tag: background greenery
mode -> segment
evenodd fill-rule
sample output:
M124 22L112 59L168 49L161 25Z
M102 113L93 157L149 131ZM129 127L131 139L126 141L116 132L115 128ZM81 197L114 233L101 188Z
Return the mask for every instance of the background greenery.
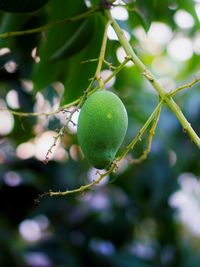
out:
M27 267L75 267L79 266L152 267L164 266L177 267L190 267L199 266L200 258L199 248L200 224L199 214L200 170L199 151L183 131L179 123L169 109L165 107L162 112L148 159L139 165L134 165L123 160L117 173L105 178L104 185L96 186L91 191L65 197L44 197L37 207L33 202L38 195L50 189L57 190L73 189L94 179L95 171L83 158L79 149L74 127L69 125L51 161L45 166L42 161L53 141L52 137L65 121L67 114L61 112L55 116L24 117L14 116L5 112L0 112L0 266ZM98 58L105 24L105 20L102 12L98 12L85 20L57 25L44 32L0 39L0 107L25 112L50 112L82 95L95 71L97 62L80 63L85 60ZM138 0L126 1L129 19L119 21L120 26L129 33L130 41L138 55L169 90L192 80L199 70L200 39L199 18L200 3L196 0L169 0L157 1ZM156 95L149 84L140 76L135 68L126 66L117 76L111 90L118 94L127 108L129 119L129 126L127 135L121 150L132 140L153 110L157 101ZM22 14L0 13L0 32L20 31L45 25L52 21L74 16L87 11L88 5L97 6L99 1L82 1L50 0L48 4L37 12ZM200 101L198 84L191 89L178 94L175 99L198 134L200 132ZM109 40L105 58L115 66L119 64L118 49L120 45L117 40ZM184 26L176 20L179 10L187 12L193 20L193 24ZM173 56L170 46L177 37L181 39L179 46L185 58ZM135 157L140 155L146 146L147 134L129 155ZM158 27L158 22L168 29L171 37L167 40ZM68 47L63 54L59 52L63 46ZM189 43L190 53L185 45L186 38ZM108 66L104 65L104 70L108 70ZM75 43L70 47L74 37Z

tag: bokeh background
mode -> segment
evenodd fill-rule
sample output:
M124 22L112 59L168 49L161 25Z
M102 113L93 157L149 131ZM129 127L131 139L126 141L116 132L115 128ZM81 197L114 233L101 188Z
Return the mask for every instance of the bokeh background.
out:
M47 151L53 142L53 138L66 120L67 113L60 113L53 116L26 117L16 116L7 111L0 111L0 267L7 267L134 267L200 267L200 157L198 149L183 130L175 116L167 107L163 107L159 122L148 159L139 165L130 164L127 159L122 160L117 172L104 179L101 184L84 193L62 197L44 197L38 206L33 201L40 194L49 190L60 190L73 189L91 181L96 177L96 170L89 165L81 154L76 135L76 127L69 124L64 135L57 145L48 164L43 164ZM97 13L86 20L73 23L65 23L36 34L0 38L0 108L26 112L49 112L57 110L59 106L74 100L82 94L95 71L96 62L81 64L85 60L98 58L105 21L101 13ZM111 13L117 20L139 56L152 71L169 92L178 86L190 82L199 74L200 60L200 0L137 0L135 1L116 1ZM106 88L118 94L126 106L129 118L129 125L127 135L120 151L132 140L153 110L158 100L155 92L139 73L132 64L128 63L126 67L106 85ZM36 12L25 14L15 14L0 12L0 32L17 31L39 27L48 23L85 12L88 8L98 5L98 1L81 1L51 0L43 8ZM198 84L192 88L177 94L175 99L198 134L200 134L200 93ZM124 60L125 54L111 26L108 32L109 41L105 58L115 66ZM73 39L80 27L84 28L71 48L52 62L50 58ZM137 158L145 148L148 136L146 133L129 156ZM104 79L113 71L105 64L101 74ZM77 123L78 111L73 115L73 121Z

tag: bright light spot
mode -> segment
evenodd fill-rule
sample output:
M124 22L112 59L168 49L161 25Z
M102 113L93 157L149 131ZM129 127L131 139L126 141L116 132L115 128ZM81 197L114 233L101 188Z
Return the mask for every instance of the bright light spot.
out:
M71 158L75 161L79 161L81 156L82 156L80 149L80 147L79 146L74 144L74 145L71 146L69 151Z
M31 55L34 60L36 64L40 62L40 57L38 55L38 48L36 47L32 50Z
M167 77L163 77L163 78L158 79L159 83L162 84L165 89L166 89L165 92L168 93L172 92L176 87L176 85L175 81L171 78Z
M24 220L24 221L20 223L19 227L19 231L24 240L25 240L29 242L34 242L38 241L41 237L41 231L39 226L37 222L33 220Z
M177 156L175 152L173 150L169 150L169 159L170 167L172 167L176 164L177 160Z
M49 131L45 132L39 136L35 138L35 157L39 160L44 161L46 156L47 152L54 143L54 137L57 136L57 133L53 131ZM58 139L57 142L55 146L53 147L52 151L53 152L49 154L49 160L53 159L54 157L60 142Z
M26 252L25 256L23 257L25 257L25 261L27 265L28 266L33 267L31 266L36 267L51 267L54 265L51 262L51 261L48 256L41 252Z
M57 149L57 150L55 154L54 159L56 161L67 161L69 159L69 155L68 153L64 148L60 147L58 148Z
M135 242L133 245L132 249L131 247L131 252L138 257L144 259L148 260L152 259L155 255L155 251L152 245L147 243L148 242L144 243Z
M10 171L6 172L3 178L4 178L4 182L9 186L13 187L18 186L21 182L21 178L19 174L13 171Z
M58 81L57 81L52 84L52 85L55 90L60 97L62 97L65 90L65 88L64 84Z
M46 215L41 214L34 218L34 219L37 223L39 226L41 230L46 230L48 228L49 224L49 220Z
M168 44L167 50L170 56L175 59L179 61L184 61L188 60L192 57L193 53L193 49L192 42L189 38L185 37L178 37L174 39Z
M199 20L200 22L200 4L196 4L195 6L195 10ZM200 3L200 2L199 1L199 3Z
M74 109L76 109L76 107L72 107L68 110L71 112L73 112L73 114L71 118L71 120L68 124L67 126L70 132L71 133L76 134L77 132L77 125L80 112L80 110L75 110L75 111L74 113Z
M148 30L147 37L151 40L149 41L153 41L159 44L164 45L168 43L172 37L172 31L170 27L166 24L161 22L153 22L150 27L149 32Z
M121 6L116 6L118 7L115 7L111 9L111 13L112 17L113 17L118 20L125 21L127 20L129 16L128 17L128 12L125 8Z
M16 71L17 67L17 66L16 62L12 61L10 61L6 63L4 67L5 67L6 71L9 73L14 73Z
M192 28L194 25L194 19L191 14L184 10L181 9L177 11L174 16L175 23L181 28L186 29Z
M128 168L129 164L127 159L125 158L124 158L116 165L118 165L118 169L117 167L116 172L118 175L121 174Z
M19 99L17 91L13 89L14 90L11 90L7 93L6 98L7 103L10 107L14 109L18 109L20 108Z
M127 56L127 55L123 47L119 47L117 50L117 53L116 51L118 61L121 63L124 61ZM125 66L130 67L134 65L132 61L130 61L125 64L127 65Z
M129 42L131 38L131 37L129 33L125 30L123 28L122 32L123 31L125 37Z
M198 32L195 36L194 40L193 41L193 49L195 53L199 55L200 53L200 32Z
M109 25L107 34L109 39L112 40L118 40L117 34L115 32L112 26L110 25ZM127 40L130 41L131 37L130 35L126 30L122 29L123 32Z
M174 64L172 64L171 60L168 59L170 58L163 56L159 56L155 58L152 63L152 67L153 71L157 73L157 74L164 75L169 74L171 76L176 76L178 70L176 65Z
M91 4L90 0L85 0L85 3L88 8L92 7L91 6Z
M0 135L5 135L9 134L12 130L14 126L14 118L12 114L10 112L6 111L0 111Z
M104 240L92 239L89 244L90 249L97 253L97 254L108 255L106 256L111 255L115 253L115 246L110 241Z
M52 107L51 106L48 100L45 99L42 93L38 92L36 95L36 103L34 107L34 111L37 112L48 112L46 113L50 112ZM46 122L46 119L45 120Z
M0 51L0 56L4 55L10 52L10 49L6 47L5 48L1 48Z
M33 82L31 80L23 79L21 81L24 91L29 92L31 92L33 89Z
M22 143L17 147L16 152L17 157L24 160L27 159L28 159L34 156L35 152L35 147L33 143L31 142L25 142L23 143Z
M112 71L110 70L102 70L100 75L103 81L105 81L112 73ZM116 79L115 76L109 80L105 85L105 87L106 89L111 88L114 84Z
M113 2L113 5L125 5L127 1L128 0L122 1L124 0L117 0Z
M176 192L170 197L169 202L170 205L175 208L178 209L178 218L184 225L188 227L193 234L197 236L200 236L200 206L199 202L200 198L199 199L200 193L200 183L194 175L190 173L182 173L179 178L180 190Z
M155 35L155 29L158 27L154 27L155 24L153 23L151 27L151 31L149 31L148 36L142 27L140 26L136 27L133 31L133 35L136 36L136 37L140 43L142 48L150 53L150 54L155 55L157 56L161 54L164 46L164 41L165 39L166 41L165 36L163 40L162 39L158 37L158 32L156 37ZM160 42L159 44L159 40L161 40Z
M109 39L112 40L118 40L117 34L115 32L112 26L110 25L109 25L107 33Z
M81 200L84 202L87 207L96 210L101 210L105 211L105 210L109 209L111 202L110 204L110 200L105 192L101 191L101 192L98 191L94 193L93 192L89 192L82 196Z
M91 182L97 179L98 177L99 179L99 175L104 173L106 171L104 170L98 170L95 168L90 168L88 171L87 175L88 177L89 182ZM108 182L109 178L109 176L107 175L95 186L100 186L104 185Z

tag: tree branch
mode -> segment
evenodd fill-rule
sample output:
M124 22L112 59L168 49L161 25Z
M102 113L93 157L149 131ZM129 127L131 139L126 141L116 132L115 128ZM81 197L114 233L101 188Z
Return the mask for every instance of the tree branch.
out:
M143 151L142 155L138 158L134 158L129 161L134 164L139 164L146 159L151 150L151 149L153 138L155 134L155 130L157 126L159 119L161 111L161 106L160 106L155 117L153 124L149 132L149 137L147 143L147 148Z
M99 7L95 7L79 15L73 17L67 18L61 20L53 21L45 25L32 29L22 31L8 32L7 32L0 34L0 38L6 38L14 36L19 36L23 35L32 34L39 32L45 31L51 28L60 24L63 24L73 22L89 17L95 13L101 10L100 9Z
M118 37L119 41L126 52L128 56L130 56L136 67L145 78L150 82L161 98L165 101L168 106L176 116L180 122L183 128L189 135L192 141L196 144L199 149L200 147L200 139L190 124L185 117L180 108L176 103L171 96L167 95L165 89L157 80L135 53L118 24L112 17L109 11L105 10L105 15L110 22L111 20L111 23Z
M45 116L49 116L59 114L57 113L62 112L70 107L79 105L83 96L82 94L82 96L75 100L69 103L64 105L57 110L56 111L48 112L43 112L39 113L33 112L25 112L15 111L10 109L4 108L0 108L0 112L4 112L6 111L16 116L23 117L29 117ZM113 77L117 75L118 72L122 70L128 61L130 61L130 58L128 57L117 67L116 67L114 71L104 80L104 84L108 83ZM98 85L90 91L88 92L88 96L92 94L99 89L99 85Z
M160 109L163 103L162 99L147 120L146 122L132 141L126 148L124 152L117 158L115 159L108 170L101 174L99 174L99 177L91 182L85 185L83 185L78 188L70 190L62 191L53 191L51 190L40 195L36 202L38 204L40 199L46 196L65 196L71 194L77 193L81 193L87 190L96 185L106 176L115 171L118 167L117 163L123 159L131 149L133 149L136 144L141 138L144 133Z

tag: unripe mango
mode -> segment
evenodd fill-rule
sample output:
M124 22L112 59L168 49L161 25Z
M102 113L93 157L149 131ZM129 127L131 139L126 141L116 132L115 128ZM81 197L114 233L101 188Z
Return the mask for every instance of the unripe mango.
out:
M99 91L95 93L88 97L84 104L82 108L79 116L77 132L78 138L79 143L82 151L85 157L95 168L99 169L103 169L109 166L109 165L113 160L118 150L124 139L127 129L128 123L128 119L126 110L124 105L117 95L111 92L103 90L105 91Z

